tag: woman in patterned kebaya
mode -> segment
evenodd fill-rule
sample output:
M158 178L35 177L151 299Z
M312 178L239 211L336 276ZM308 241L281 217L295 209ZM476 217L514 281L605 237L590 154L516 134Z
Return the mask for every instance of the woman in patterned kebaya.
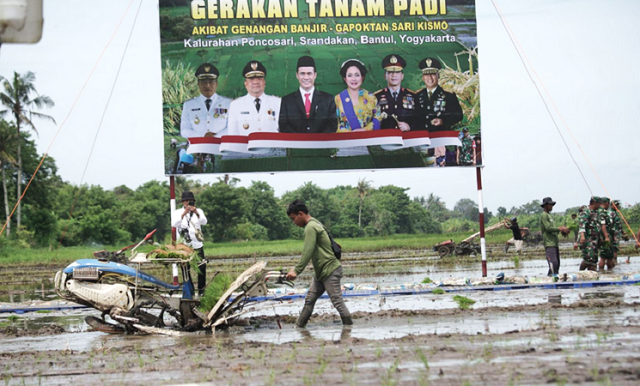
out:
M373 94L361 88L366 76L367 71L363 63L356 59L349 59L342 64L340 73L347 87L347 88L335 97L335 101L337 109L338 121L337 132L353 132L377 130L380 129L380 112L377 106L377 99Z

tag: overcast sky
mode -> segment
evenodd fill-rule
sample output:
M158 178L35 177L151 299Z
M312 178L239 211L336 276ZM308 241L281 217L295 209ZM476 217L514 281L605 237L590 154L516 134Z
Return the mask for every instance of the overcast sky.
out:
M10 78L14 73L36 72L36 90L56 101L56 107L40 111L54 117L59 125L37 121L39 135L36 139L40 153L47 150L56 132L67 116L100 55L102 59L50 150L65 182L102 185L106 190L122 184L134 188L150 180L168 180L163 171L161 72L158 9L157 0L143 0L118 80L91 158L89 152L96 133L141 0L44 0L44 38L36 45L3 45L0 51L0 75ZM531 66L538 87L550 95L546 100L574 156L594 194L605 195L605 188L613 198L632 204L638 201L640 185L637 181L640 142L636 133L640 103L639 90L640 34L636 25L640 9L639 0L495 0ZM481 79L482 125L485 166L483 170L484 205L494 212L499 206L510 207L549 196L558 202L557 211L585 203L590 193L519 58L491 0L477 0L479 63ZM461 198L477 199L475 169L445 168L376 171L372 172L320 172L236 174L244 187L254 180L262 180L274 187L278 196L310 180L325 189L338 185L355 185L359 179L366 178L376 187L391 184L408 188L411 197L435 194L442 197L450 209ZM103 52L123 15L122 25L108 48ZM217 176L198 177L203 182L217 181ZM576 138L590 162L585 159L571 136ZM88 167L85 179L80 181L87 161Z

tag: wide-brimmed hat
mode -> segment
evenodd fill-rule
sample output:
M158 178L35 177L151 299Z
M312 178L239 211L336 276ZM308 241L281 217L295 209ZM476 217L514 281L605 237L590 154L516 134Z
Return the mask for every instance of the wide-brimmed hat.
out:
M195 201L195 199L194 194L190 191L184 191L183 193L182 191L181 201Z
M543 207L548 204L554 205L557 203L554 201L549 197L545 197L542 202L541 207Z

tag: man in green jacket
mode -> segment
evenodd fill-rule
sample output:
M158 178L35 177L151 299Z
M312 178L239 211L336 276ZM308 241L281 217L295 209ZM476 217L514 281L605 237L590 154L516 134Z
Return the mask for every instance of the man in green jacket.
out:
M301 258L295 267L288 272L286 276L288 280L295 280L299 274L303 272L311 259L314 271L314 277L305 298L305 304L295 325L300 328L305 327L312 314L317 299L326 291L333 305L339 313L344 325L353 325L351 315L343 300L341 288L342 267L340 262L333 253L329 236L323 225L317 220L309 215L308 207L300 200L295 200L287 207L287 214L294 224L304 229L304 245Z
M540 218L540 224L545 250L546 258L549 265L548 276L557 276L559 272L560 262L558 243L558 233L565 235L569 232L567 228L563 226L557 227L556 226L554 221L550 214L556 202L549 197L545 197L541 205L544 210Z

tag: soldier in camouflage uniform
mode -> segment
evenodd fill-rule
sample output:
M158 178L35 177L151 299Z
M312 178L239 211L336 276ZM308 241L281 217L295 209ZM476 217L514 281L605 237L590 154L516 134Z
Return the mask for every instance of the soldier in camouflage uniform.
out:
M611 207L612 215L612 220L614 232L613 236L614 242L613 240L614 258L614 265L618 264L617 263L617 256L619 249L619 242L624 238L625 234L623 230L622 223L620 216L618 213L618 208L620 208L620 201L614 200Z
M462 131L463 132L463 136L461 140L462 146L457 149L457 164L463 166L476 165L475 143L473 139L469 136L469 129L465 127Z
M598 262L598 247L600 236L598 228L599 223L596 210L598 205L596 197L591 197L589 206L582 211L579 217L579 243L581 247L583 260L580 266L580 270L586 270L596 271Z
M607 270L611 270L615 267L614 254L614 245L616 241L615 236L614 222L618 214L609 207L610 199L605 197L600 197L600 208L602 215L602 219L605 225L606 232L610 239L610 242L604 242L600 249L600 253L599 270L604 270L606 264Z

